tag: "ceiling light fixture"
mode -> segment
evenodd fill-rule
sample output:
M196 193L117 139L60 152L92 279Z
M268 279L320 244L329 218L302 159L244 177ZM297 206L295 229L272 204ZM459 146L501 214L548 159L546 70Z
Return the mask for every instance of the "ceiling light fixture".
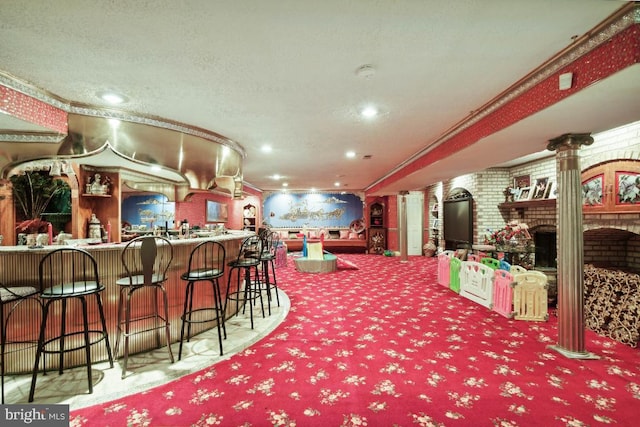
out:
M121 104L126 102L127 101L126 97L117 93L108 91L104 91L106 92L101 92L97 94L99 98L100 98L110 104L115 105Z
M280 180L281 178L282 177L278 174L274 174L273 177L274 180Z
M372 118L378 115L378 109L373 106L368 106L361 110L361 116L365 118Z
M265 153L269 153L272 152L272 147L269 145L264 145L261 147L261 151Z
M349 158L355 158L356 154L355 151L349 151L345 153L346 157Z
M340 187L340 182L334 182L334 186L336 187Z

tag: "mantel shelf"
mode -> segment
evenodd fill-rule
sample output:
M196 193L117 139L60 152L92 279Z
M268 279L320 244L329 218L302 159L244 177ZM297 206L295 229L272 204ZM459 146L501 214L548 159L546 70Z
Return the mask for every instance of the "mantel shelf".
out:
M536 207L555 206L557 199L536 199L534 200L530 200L511 202L505 202L498 205L499 208L512 209L523 209Z

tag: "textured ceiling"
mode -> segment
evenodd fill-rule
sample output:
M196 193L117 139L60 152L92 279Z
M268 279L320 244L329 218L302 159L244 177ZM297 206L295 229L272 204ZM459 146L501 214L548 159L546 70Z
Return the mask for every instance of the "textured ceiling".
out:
M558 52L620 8L626 2L611 0L479 0L435 1L426 0L224 1L152 1L114 2L2 0L0 18L0 69L69 102L103 106L96 93L107 90L120 91L129 101L119 108L132 113L155 116L215 132L240 144L247 152L243 169L245 182L261 190L281 189L281 183L270 177L279 173L292 189L333 189L333 181L340 181L343 190L363 190L375 183L476 110ZM557 106L554 115L539 115L483 142L492 143L501 156L492 156L485 150L473 151L409 178L395 183L381 192L417 189L461 171L470 172L544 149L546 141L537 131L558 116L566 120L556 124L559 133L588 129L596 132L639 118L638 107L609 100L607 105L624 113L573 126L571 119L601 109L596 103L609 96L595 90L592 98L587 88L579 102L573 102L570 110ZM639 90L638 67L624 76L612 77L607 90ZM384 114L372 121L361 119L357 111L370 102L376 104ZM511 151L509 131L532 141ZM356 75L357 68L370 63L376 72L368 78ZM264 143L274 147L269 155L259 151ZM355 150L356 159L345 159L346 150ZM0 116L0 133L9 126Z

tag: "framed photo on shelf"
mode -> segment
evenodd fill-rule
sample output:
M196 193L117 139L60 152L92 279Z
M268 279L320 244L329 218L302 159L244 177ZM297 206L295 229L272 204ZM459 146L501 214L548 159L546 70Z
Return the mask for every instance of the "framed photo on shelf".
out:
M513 201L518 201L520 196L521 190L520 188L512 188L511 192L513 196Z
M530 187L531 183L530 182L530 176L528 175L520 175L522 176L518 176L514 177L514 181L513 186L515 188L521 188L519 189Z
M556 199L557 197L557 185L556 181L550 181L547 186L544 197L550 199Z
M525 188L521 188L517 198L516 200L518 201L522 201L529 200L531 196L531 187L523 187Z
M536 179L536 181L535 185L532 189L531 192L532 190L531 198L534 199L542 199L544 198L548 183L549 183L549 178L547 177L543 177L545 178L540 178Z

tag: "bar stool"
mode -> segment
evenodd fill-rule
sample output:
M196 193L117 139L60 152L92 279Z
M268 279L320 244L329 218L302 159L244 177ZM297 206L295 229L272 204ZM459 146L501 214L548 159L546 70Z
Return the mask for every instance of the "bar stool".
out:
M125 272L125 276L117 280L116 285L120 286L118 306L118 321L115 353L117 357L122 337L124 337L124 349L123 356L122 379L126 374L129 352L129 340L130 336L152 331L156 331L156 346L160 348L160 329L165 329L166 335L166 343L172 364L174 359L170 343L170 326L168 312L168 299L164 284L167 279L167 272L173 258L173 248L169 240L160 236L140 236L129 241L122 252L121 257ZM146 312L147 304L135 305L136 313L132 314L132 297L143 289L151 290L153 294L153 301L151 305L152 313ZM164 309L164 316L160 315L159 310L158 293L162 294ZM133 331L131 329L132 323L142 325L141 329Z
M39 290L34 286L20 286L8 287L0 284L0 363L1 403L5 405L4 393L5 357L7 353L6 346L9 344L25 344L27 343L34 344L38 342L35 340L8 340L8 324L15 310L24 302L29 301L33 301L40 305L41 310L43 305L37 297ZM9 352L20 351L20 348ZM5 314L5 307L9 308Z
M266 291L268 303L268 312L270 316L271 314L272 289L275 291L277 306L280 307L275 266L276 250L279 244L279 233L269 231L262 236L263 240L262 252L260 257L262 268L262 289Z
M222 331L226 340L226 330L222 308L221 293L218 279L224 275L225 265L225 247L218 241L206 241L197 245L191 252L187 271L181 275L181 279L187 282L183 313L181 317L182 322L178 360L181 360L181 356L185 331L185 325L187 325L187 343L191 337L191 324L196 323L205 323L216 321L219 341L220 355L223 355ZM199 282L210 282L213 295L213 302L210 306L206 307L201 304L197 308L193 309L194 285Z
M40 359L42 354L59 354L58 369L60 376L63 372L65 354L74 351L84 348L86 361L89 394L93 392L92 379L92 367L91 346L101 342L105 342L110 367L113 367L113 360L100 293L105 289L98 277L97 263L91 254L82 249L65 247L51 251L44 256L40 262L39 269L40 297L43 301L43 313L29 397L29 402L33 402ZM60 333L53 337L45 338L50 311L50 305L56 302L61 302L60 327ZM87 298L91 295L95 296L101 328L100 330L90 329L87 306ZM77 323L77 312L68 313L68 303L69 299L78 299L82 307L82 330L73 327L67 332L67 319L70 326ZM58 342L57 348L46 348L51 344ZM46 375L46 356L43 370ZM91 341L90 336L98 336ZM69 320L67 314L72 315ZM83 338L81 344L80 334Z
M247 305L249 305L250 311L251 330L254 326L253 313L253 305L259 298L261 306L263 319L265 317L260 278L259 266L261 262L262 244L262 240L259 236L255 235L244 239L240 248L237 259L228 263L230 268L226 293L224 313L227 313L227 305L229 301L236 301L236 307L235 314L239 314L239 306L242 301L244 314ZM235 291L230 291L232 276L236 273L236 284Z

